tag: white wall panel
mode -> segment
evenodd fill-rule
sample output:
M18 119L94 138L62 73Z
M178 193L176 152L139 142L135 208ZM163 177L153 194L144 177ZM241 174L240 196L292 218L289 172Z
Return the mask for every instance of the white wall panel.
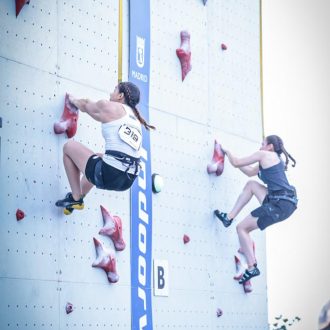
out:
M18 17L15 16L15 1L5 0L0 2L0 37L1 41L0 48L0 56L11 60L38 68L38 69L54 73L56 71L58 46L57 39L58 32L57 29L57 8L56 1L46 1L40 0L34 1L23 7Z

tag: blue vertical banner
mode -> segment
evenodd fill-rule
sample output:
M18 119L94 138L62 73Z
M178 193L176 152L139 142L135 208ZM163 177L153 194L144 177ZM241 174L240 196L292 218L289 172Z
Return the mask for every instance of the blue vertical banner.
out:
M149 132L144 129L141 151L141 170L138 178L135 182L131 189L131 315L132 329L137 330L149 330L153 329L152 316L152 299L151 295L152 289L152 283L151 279L152 273L152 200L151 177L150 136ZM150 0L129 0L130 20L130 40L129 80L139 87L141 95L138 107L141 114L148 123L149 119L149 84L150 62Z

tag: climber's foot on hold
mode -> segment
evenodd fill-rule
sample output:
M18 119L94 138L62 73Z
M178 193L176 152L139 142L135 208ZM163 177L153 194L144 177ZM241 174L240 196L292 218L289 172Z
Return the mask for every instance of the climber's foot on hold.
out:
M257 264L254 264L252 269L246 269L242 277L239 281L240 284L243 284L248 281L252 278L260 275L260 271L257 267Z
M84 202L82 196L79 200L75 200L73 197L71 192L70 192L66 194L65 198L56 202L55 205L59 207L64 207L64 214L68 215L71 214L74 209L81 210L84 208Z
M229 227L231 224L233 220L234 219L229 219L227 215L227 213L220 212L219 210L215 210L214 213L215 216L222 222L225 227Z
M74 210L73 208L69 207L66 208L65 207L63 213L66 215L71 215Z

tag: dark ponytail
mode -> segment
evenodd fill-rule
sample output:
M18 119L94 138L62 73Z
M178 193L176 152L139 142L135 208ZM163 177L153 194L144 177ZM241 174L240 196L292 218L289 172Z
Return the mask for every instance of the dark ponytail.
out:
M267 137L266 138L267 144L273 144L274 150L280 157L282 153L285 155L285 170L287 170L287 166L290 160L293 162L292 167L295 167L296 163L296 160L288 153L284 147L283 141L282 140L279 136L275 135L271 135Z
M155 127L151 125L148 124L145 120L140 114L140 113L136 107L140 100L140 92L138 87L134 84L130 82L123 82L119 83L118 88L119 92L124 94L126 104L132 108L135 115L143 126L148 130L153 129L155 129Z

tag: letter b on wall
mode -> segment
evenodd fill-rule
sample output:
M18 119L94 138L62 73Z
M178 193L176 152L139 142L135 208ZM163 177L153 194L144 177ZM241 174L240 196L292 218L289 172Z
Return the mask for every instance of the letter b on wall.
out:
M154 260L154 295L157 296L168 296L169 294L169 282L168 277L169 279L168 268L168 261L166 260Z

